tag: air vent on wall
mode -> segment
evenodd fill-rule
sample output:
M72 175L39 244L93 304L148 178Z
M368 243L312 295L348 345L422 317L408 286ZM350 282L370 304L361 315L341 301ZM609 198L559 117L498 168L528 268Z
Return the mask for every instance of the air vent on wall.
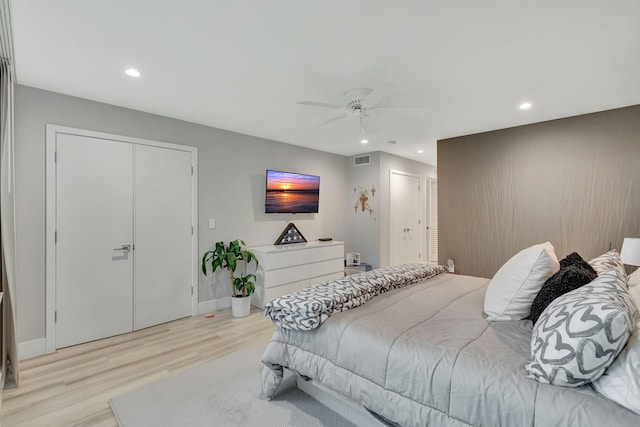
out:
M354 166L358 166L371 164L370 163L370 155L361 155L363 156L358 156L354 157Z

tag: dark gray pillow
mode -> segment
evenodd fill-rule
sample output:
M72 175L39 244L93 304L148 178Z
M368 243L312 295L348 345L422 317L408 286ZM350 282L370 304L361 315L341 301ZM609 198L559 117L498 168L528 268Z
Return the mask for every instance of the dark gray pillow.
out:
M589 283L597 277L596 271L575 252L559 262L561 266L559 271L552 276L545 282L532 304L531 312L529 318L535 324L542 313L549 304L558 297Z
M597 273L595 269L576 252L574 252L567 256L563 259L559 261L560 265L560 269L572 265L577 266L586 270L593 276L592 280L597 277Z

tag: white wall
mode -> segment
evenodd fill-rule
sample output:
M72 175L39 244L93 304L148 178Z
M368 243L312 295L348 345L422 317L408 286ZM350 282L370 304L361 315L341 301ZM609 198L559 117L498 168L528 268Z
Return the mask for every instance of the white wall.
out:
M241 238L249 245L273 244L288 222L293 221L309 241L328 235L337 240L347 240L345 212L353 211L346 198L348 177L347 163L349 158L231 132L23 86L17 86L15 98L16 223L18 340L22 343L36 341L45 337L45 127L47 123L198 147L199 153L199 248L200 255L216 241ZM321 177L319 214L264 214L264 175L267 168L313 174ZM211 277L199 276L199 300L204 301L229 295L228 286L213 286ZM216 218L216 230L208 230L208 218Z
M434 166L407 159L386 153L380 153L380 216L382 220L380 223L380 238L379 242L381 266L387 266L390 262L390 256L389 252L390 244L390 224L389 220L390 210L390 170L400 171L420 176L423 214L422 217L422 235L423 239L422 246L423 259L426 259L426 234L425 230L426 218L426 179L430 177L436 178L436 167Z
M348 210L345 214L348 231L348 236L345 245L345 253L354 252L360 253L362 262L370 264L375 268L380 267L380 226L381 222L380 213L380 152L369 153L371 164L354 166L353 158L349 158L348 167L348 179L349 184L345 189L347 198ZM357 201L357 195L354 191L361 187L370 190L373 186L376 190L375 195L369 195L368 203L374 210L374 214L370 215L367 211L362 212L359 202L357 210L353 209Z
M370 264L375 268L389 265L390 261L389 249L390 245L390 170L405 172L420 176L422 191L423 219L422 242L424 258L427 256L426 237L426 198L426 180L430 177L436 178L436 167L383 152L372 152L371 157L371 164L362 166L353 166L353 158L349 158L348 165L348 179L349 184L347 202L350 208L346 221L348 229L345 247L345 252L360 252L361 260ZM375 196L369 198L369 203L375 210L376 221L372 221L366 212L362 213L359 207L356 213L353 207L356 200L353 189L363 186L369 188L374 184L376 189Z

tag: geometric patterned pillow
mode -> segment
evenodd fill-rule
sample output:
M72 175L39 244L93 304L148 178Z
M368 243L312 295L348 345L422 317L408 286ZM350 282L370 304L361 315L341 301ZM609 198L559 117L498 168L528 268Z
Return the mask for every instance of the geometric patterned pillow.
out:
M589 261L589 263L594 269L598 275L600 275L613 269L617 270L625 280L626 284L627 277L625 268L619 254L616 250L611 250Z
M531 361L525 365L528 377L543 383L572 387L584 385L600 377L622 350L634 330L638 310L628 292L626 285L626 274L624 278L617 269L602 274L592 282L556 298L543 312L534 328L531 340Z

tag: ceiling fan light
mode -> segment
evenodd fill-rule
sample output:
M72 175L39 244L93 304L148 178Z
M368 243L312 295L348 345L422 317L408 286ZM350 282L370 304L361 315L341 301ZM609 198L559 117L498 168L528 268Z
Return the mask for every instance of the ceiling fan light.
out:
M141 74L140 73L137 69L133 68L129 68L125 70L125 72L126 74L131 77L140 77Z
M416 153L420 154L424 153L424 150L420 149L416 151L418 152Z
M363 144L367 144L368 142L368 140L364 138L359 141Z
M529 102L525 102L521 104L520 104L519 108L522 110L524 110L528 109L532 107L532 104Z

